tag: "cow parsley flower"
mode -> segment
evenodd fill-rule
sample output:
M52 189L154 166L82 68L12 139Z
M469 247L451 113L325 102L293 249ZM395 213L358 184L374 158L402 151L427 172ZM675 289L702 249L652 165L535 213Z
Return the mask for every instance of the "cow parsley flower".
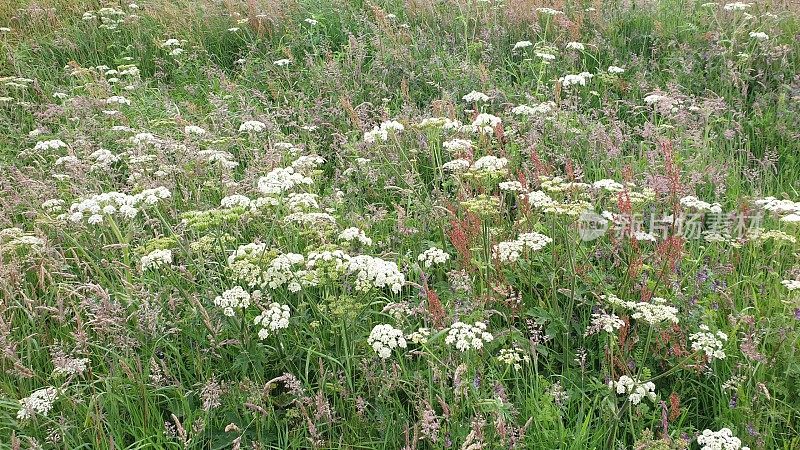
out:
M68 145L61 140L57 139L52 139L54 140L38 141L34 147L34 150L39 151L52 150L56 150L60 148L64 148Z
M784 280L780 283L784 286L790 291L794 291L795 290L800 289L800 280Z
M598 332L603 331L610 334L614 333L625 325L625 322L619 318L616 314L603 312L599 313L593 313L590 327L586 331L585 335L588 336Z
M746 446L742 446L741 440L737 437L733 435L732 431L728 428L723 428L718 431L713 431L709 429L705 429L697 438L697 443L701 446L701 450L751 450Z
M418 261L422 263L424 267L429 268L434 265L439 264L444 264L450 259L450 255L440 249L435 247L431 247L419 255L418 256Z
M125 97L123 96L112 96L106 99L106 104L131 105L131 101Z
M173 260L173 255L171 250L167 249L157 249L142 257L140 261L142 271L158 268L165 265L171 265Z
M373 242L371 238L367 237L363 230L356 227L351 227L342 231L338 236L338 240L342 241L349 242L357 241L366 246L370 246Z
M251 302L251 297L259 298L262 293L259 291L255 291L252 295L240 286L234 286L234 287L225 291L214 299L213 303L217 306L223 308L224 315L231 317L235 316L235 310L249 307Z
M289 59L280 59L275 61L274 60L273 64L278 67L283 67L288 66L291 62L291 60Z
M290 310L288 305L282 305L276 302L271 302L261 314L254 319L254 324L262 326L258 333L258 337L263 340L268 338L273 333L281 329L288 328L290 316Z
M348 271L356 276L355 285L355 289L361 291L366 291L372 288L378 288L389 287L395 294L399 293L405 281L405 276L399 269L396 263L382 260L382 259L366 255L358 255L351 259Z
M516 115L530 116L543 115L550 113L556 106L554 102L548 102L544 102L534 106L522 105L517 106L512 108L511 112Z
M582 51L585 49L585 45L583 43L577 42L568 42L565 47L567 49Z
M296 172L294 168L289 167L287 168L275 168L265 176L259 178L257 184L260 191L265 194L277 194L291 190L298 186L313 184L313 180L305 175Z
M29 396L20 400L21 409L17 413L17 419L22 420L27 420L38 414L39 415L46 416L52 408L54 403L58 396L58 391L53 387L47 387L35 391Z
M617 66L611 65L613 66L609 66L607 70L609 74L621 74L625 72L625 69Z
M757 32L753 31L755 32L750 32L749 35L750 37L759 41L765 41L769 39L769 35L767 33L763 32Z
M481 92L473 90L469 93L463 96L462 99L466 102L470 103L475 102L485 102L491 99L489 96Z
M454 159L443 164L442 169L448 172L456 173L460 173L468 170L470 166L470 162L464 159Z
M407 339L413 343L418 345L422 345L427 343L430 336L430 329L422 327L416 331L407 336Z
M587 82L594 76L590 73L586 72L582 72L578 74L569 74L559 78L559 82L561 83L564 88L569 88L576 85L582 86L586 86Z
M632 312L631 317L637 320L641 320L652 325L658 324L662 322L670 322L674 324L679 324L678 309L665 304L666 300L659 297L653 297L650 302L640 302L624 301L612 294L606 295L600 297L612 306L620 306Z
M495 337L486 331L487 325L482 322L476 322L472 325L460 321L455 323L451 326L445 339L446 344L455 346L455 348L463 352L472 349L478 350L482 348L484 344L492 341Z
M442 142L442 147L452 152L463 152L467 151L471 149L473 144L472 141L463 139L455 139L451 140Z
M367 341L380 358L385 359L390 358L392 351L396 348L406 348L407 344L405 339L401 330L397 329L390 325L386 324L380 324L373 327Z
M488 155L480 158L473 163L470 170L479 171L487 171L504 172L509 162L507 158L499 158L492 155Z
M520 370L522 367L522 363L526 363L530 362L530 356L524 353L522 349L515 347L513 348L505 348L500 350L500 354L496 357L498 361L507 365L512 366L516 370Z
M727 11L742 11L747 9L751 7L751 4L742 2L731 2L733 3L728 3L723 6L723 9Z
M534 232L520 234L516 240L500 242L493 247L493 254L494 258L503 263L510 263L515 262L520 259L524 251L537 251L542 249L548 244L552 242L551 238L542 234Z
M266 124L260 121L250 120L251 121L246 121L241 124L239 128L239 132L260 132L266 130Z
M630 377L626 375L622 375L618 381L609 381L608 386L616 391L617 394L622 395L627 394L629 400L632 404L636 405L640 403L642 399L647 398L654 402L657 398L655 391L655 385L651 382L642 383L637 379Z
M476 133L487 134L492 134L494 131L502 122L501 118L487 113L481 113L474 119L471 125L471 130Z
M405 128L400 122L393 120L383 122L379 125L376 125L372 130L365 132L363 138L366 143L373 143L377 140L384 141L388 140L390 131L397 133L402 132Z
M513 49L514 50L524 49L533 45L531 41L523 40L525 41L519 41L514 44Z
M712 333L707 325L703 324L699 326L700 331L689 336L689 338L692 343L692 349L696 351L702 351L710 360L717 359L722 359L727 358L723 348L728 339L728 335L719 330L715 333Z
M184 132L187 134L202 135L206 134L206 130L203 128L198 126L192 125L188 125L184 127Z
M680 199L680 204L685 207L703 212L709 212L718 214L722 212L722 207L719 203L715 203L711 204L703 201L694 196L685 196Z

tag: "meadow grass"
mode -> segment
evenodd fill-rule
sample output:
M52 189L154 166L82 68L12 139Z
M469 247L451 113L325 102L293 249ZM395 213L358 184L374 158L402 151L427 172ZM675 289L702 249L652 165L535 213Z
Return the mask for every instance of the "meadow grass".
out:
M266 448L800 449L800 266L797 262L800 164L800 15L780 2L712 3L671 0L644 2L573 2L435 0L145 1L134 3L25 0L0 4L0 447L13 448ZM599 236L586 236L589 219L602 224Z

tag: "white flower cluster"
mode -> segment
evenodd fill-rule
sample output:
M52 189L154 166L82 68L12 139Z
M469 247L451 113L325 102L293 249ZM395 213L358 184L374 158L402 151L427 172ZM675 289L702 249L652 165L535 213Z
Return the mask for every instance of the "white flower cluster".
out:
M459 350L464 352L470 349L480 350L483 346L484 342L491 342L495 337L486 331L487 325L482 322L475 322L473 326L459 321L455 323L451 326L445 339L445 343L449 345L454 345Z
M52 140L40 141L35 144L34 150L38 151L53 150L58 150L56 149L67 147L67 144L62 141L58 139L54 139Z
M20 402L21 408L17 413L17 419L22 420L30 419L32 417L37 414L45 416L52 408L54 403L58 396L58 391L53 387L47 387L35 391L29 396L18 401Z
M782 280L781 283L784 286L790 291L794 291L795 290L800 289L800 280Z
M460 121L451 119L446 117L427 117L420 122L416 124L417 127L422 128L433 127L440 128L444 130L457 130L461 129L463 125Z
M724 10L729 11L740 11L745 10L751 7L751 4L742 2L734 2L730 3L726 3L723 7Z
M251 302L251 294L243 289L241 286L236 286L225 291L214 299L213 303L217 306L223 308L223 313L227 316L231 317L235 316L235 309L243 309L249 307ZM254 298L260 296L260 291L255 291L252 295Z
M614 65L610 66L609 66L607 70L609 74L620 74L625 72L625 69L617 66L612 66Z
M462 152L467 151L471 149L473 144L472 141L463 139L451 139L453 140L446 141L442 143L442 147L452 152Z
M302 155L292 162L291 166L295 171L299 173L306 174L315 169L324 163L325 159L317 155Z
M592 187L598 190L602 190L610 192L619 192L623 190L624 186L620 183L612 179L601 179L592 183Z
M503 181L505 182L500 182L498 186L501 191L508 192L520 192L525 190L521 183L518 181Z
M544 102L534 106L523 105L519 105L513 108L512 108L511 112L516 115L530 116L543 115L547 114L554 110L556 106L554 102L548 101L549 102Z
M646 397L652 401L656 401L655 387L654 383L650 382L642 383L638 380L630 377L626 375L622 375L618 381L609 381L608 386L616 391L617 394L622 395L627 394L632 404L636 405L640 403L642 399Z
M492 134L497 127L502 123L502 118L486 113L479 113L473 121L471 125L471 131L475 133L488 134Z
M210 163L218 162L220 166L226 169L232 169L238 166L239 164L231 153L219 150L208 149L197 152L197 155L200 159Z
M692 342L692 349L696 351L703 351L710 360L717 359L723 359L727 357L722 347L728 339L728 335L720 331L713 333L707 325L703 324L699 325L700 331L689 336L689 338Z
M380 358L385 359L389 358L393 349L398 348L406 348L407 344L405 339L401 330L395 328L388 324L380 324L373 327L368 338L367 342L379 356Z
M587 336L601 330L612 335L617 330L621 328L625 325L625 322L616 315L612 313L593 313L591 324L587 332Z
M55 366L53 374L57 376L74 376L83 373L87 368L90 360L87 358L72 358L65 355Z
M405 281L405 276L399 269L396 263L382 260L382 259L366 255L359 255L351 258L349 268L349 272L356 275L355 289L361 291L366 291L374 287L378 288L389 287L395 294L399 293Z
M184 133L190 135L202 135L206 134L206 130L204 128L194 125L188 125L184 127Z
M450 255L441 249L435 247L431 247L419 255L418 256L418 261L422 263L424 267L429 268L436 264L444 264L450 259Z
M470 103L477 102L486 102L491 98L484 93L474 90L469 93L463 96L462 99L466 102Z
M769 39L769 35L767 33L763 32L758 32L754 31L749 33L749 37L750 37L759 41L765 41Z
M536 251L540 250L553 241L551 238L542 234L534 232L520 234L516 240L501 242L494 246L493 251L493 256L501 262L507 263L516 262L522 255L525 250Z
M800 214L800 202L796 202L789 200L780 200L773 197L764 197L766 198L755 200L755 205L760 207L767 211L783 216L783 215Z
M701 200L694 196L685 196L680 199L680 204L685 207L705 212L718 213L716 214L722 213L722 207L719 203L715 203L711 204Z
M585 45L582 43L572 41L574 42L568 42L565 47L567 49L582 51L585 49Z
M697 438L697 443L701 446L701 450L751 450L746 446L742 446L741 440L737 437L733 435L732 431L728 428L723 428L718 431L713 431L709 429L705 429Z
M300 212L309 210L318 209L319 205L317 201L318 196L316 194L308 193L290 193L286 200L286 205L290 212Z
M470 169L474 171L490 171L501 172L505 170L509 162L506 158L499 158L491 155L487 155L480 158L473 163Z
M500 350L500 354L497 356L497 360L502 363L512 366L516 370L521 370L523 361L525 363L530 362L530 356L524 353L520 348L515 347L513 348L505 348Z
M356 227L349 227L341 232L338 236L338 240L348 242L357 241L366 246L370 246L373 242L371 238L367 237L363 230Z
M546 208L551 206L556 203L548 194L542 191L532 191L526 195L529 204L536 208Z
M531 46L534 44L530 41L525 40L523 41L519 41L514 44L513 49L514 50L516 50L526 48Z
M364 133L364 141L368 143L374 143L376 140L387 141L389 136L389 131L393 131L399 133L405 129L402 124L394 120L382 122L379 126L376 126L371 130Z
M586 86L588 80L594 77L591 73L587 72L582 72L578 74L569 74L559 78L559 81L565 89L575 85Z
M13 251L21 247L28 247L29 250L36 251L41 250L45 245L45 241L42 239L34 235L25 233L22 229L16 227L12 227L0 230L0 254Z
M679 323L677 308L665 304L666 300L658 297L653 297L651 302L640 302L624 301L612 294L600 296L609 304L622 307L631 311L631 317L637 320L642 320L652 325L664 322L671 322L675 324Z
M305 185L309 185L313 184L313 180L301 173L296 172L294 168L289 167L287 168L275 168L265 176L259 178L257 184L260 191L266 194L276 194L291 190L298 186Z
M135 195L129 195L117 192L111 192L98 194L74 203L70 207L70 213L59 217L66 218L73 222L80 222L88 215L87 223L96 224L103 222L104 216L120 215L125 218L131 219L137 216L140 205L153 205L164 199L171 197L170 191L165 186L145 190Z
M268 306L261 314L254 319L254 324L262 326L258 333L259 339L265 339L273 333L280 329L284 329L288 327L290 315L290 311L288 305L282 305L276 302L272 302Z
M443 170L456 174L464 172L470 168L470 162L464 159L454 159L443 164L442 167Z
M266 129L266 124L259 121L252 120L250 121L246 121L241 124L238 130L240 132L260 132Z
M173 255L171 250L167 249L157 249L141 257L140 263L142 271L145 271L151 269L155 269L165 265L171 265L173 260Z
M416 331L407 336L407 339L413 343L419 345L426 344L430 335L430 329L422 327Z

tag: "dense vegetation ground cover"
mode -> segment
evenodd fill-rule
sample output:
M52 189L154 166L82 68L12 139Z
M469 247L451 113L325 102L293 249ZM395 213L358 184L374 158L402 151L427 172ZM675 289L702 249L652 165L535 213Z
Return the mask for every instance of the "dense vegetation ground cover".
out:
M800 213L800 23L796 12L777 2L575 2L424 0L177 1L105 2L53 0L0 3L0 442L13 448L286 448L800 449L800 265L797 260Z

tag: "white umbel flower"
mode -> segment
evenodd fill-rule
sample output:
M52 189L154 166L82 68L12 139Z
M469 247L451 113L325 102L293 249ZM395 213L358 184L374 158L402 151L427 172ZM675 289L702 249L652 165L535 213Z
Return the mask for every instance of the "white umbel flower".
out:
M702 351L710 360L717 359L725 359L726 355L723 349L725 343L728 339L728 335L719 330L715 333L711 332L709 327L704 324L699 325L700 331L689 336L691 343L692 349L696 351Z
M58 396L58 391L53 387L47 387L35 391L29 396L18 401L20 402L21 408L17 413L17 419L22 420L29 419L38 414L39 415L46 416L52 408L54 403Z
M251 294L238 285L225 291L214 299L214 304L219 307L223 308L223 312L226 316L233 317L236 309L243 309L249 307L251 302ZM260 291L255 291L253 295L257 297L260 295Z
M655 387L654 383L650 382L642 383L636 379L623 374L618 381L609 381L609 387L615 390L616 393L620 395L627 395L632 404L636 405L640 403L642 399L647 398L652 401L656 401Z
M254 323L261 326L261 328L258 333L259 338L263 340L269 337L273 333L281 329L284 329L288 327L290 316L290 310L288 305L282 305L276 302L272 302L268 306L260 315L255 318Z
M406 348L407 344L405 339L401 330L395 328L388 324L380 324L373 327L367 341L380 358L385 359L390 358L392 351L396 348Z
M701 446L701 450L749 450L749 447L740 445L742 444L740 439L733 435L732 431L728 428L723 428L718 431L713 431L709 429L705 429L697 438L697 443Z
M475 102L487 102L490 98L489 96L481 92L473 90L469 93L463 96L462 99L466 102L470 103Z
M450 259L450 255L441 249L435 247L431 247L419 255L418 256L418 261L422 263L424 267L429 268L434 265L439 264L444 264Z
M266 124L259 121L252 120L250 121L246 121L241 124L239 128L239 132L260 132L266 129Z
M142 271L158 268L162 266L167 266L172 264L173 258L172 251L168 249L157 249L144 256L140 260Z
M462 352L472 349L478 350L482 348L485 343L491 342L494 338L492 334L486 331L486 324L482 322L476 322L472 325L459 321L452 325L445 340L445 344L452 345Z

